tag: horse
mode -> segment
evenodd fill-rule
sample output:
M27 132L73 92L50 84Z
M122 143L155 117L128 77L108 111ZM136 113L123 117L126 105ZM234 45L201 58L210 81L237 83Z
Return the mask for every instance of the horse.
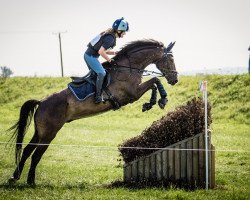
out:
M64 124L85 117L89 117L135 102L146 92L152 89L152 96L149 103L144 104L144 111L150 109L156 102L156 91L159 90L161 97L157 104L163 109L167 102L167 95L161 83L159 78L155 76L142 83L143 74L146 72L145 68L150 64L155 64L170 85L175 85L178 81L178 77L174 61L173 55L171 50L175 43L170 43L166 48L162 42L151 39L139 40L129 43L122 48L114 58L115 66L107 62L102 63L104 67L111 77L111 82L108 88L113 97L119 105L119 107L115 107L111 100L104 103L95 104L93 95L82 101L77 100L68 87L41 100L29 99L21 106L19 120L9 130L13 132L12 136L15 141L15 148L16 168L13 174L9 180L9 183L12 184L19 180L26 160L32 154L30 167L27 179L27 184L35 186L35 173L37 165L50 144ZM22 144L24 137L33 117L34 117L34 134L30 141L22 151ZM107 99L111 98L107 94L103 94Z

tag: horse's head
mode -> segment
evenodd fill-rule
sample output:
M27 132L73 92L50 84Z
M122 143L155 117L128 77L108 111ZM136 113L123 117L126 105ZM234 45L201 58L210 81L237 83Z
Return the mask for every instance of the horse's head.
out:
M173 55L171 51L175 43L176 42L172 43L172 42L167 46L169 47L165 47L164 46L163 51L161 55L161 58L155 62L157 68L162 72L164 76L167 80L169 84L174 85L178 82L178 73L177 73L174 61Z
M118 64L118 66L128 66L129 70L131 66L134 68L139 68L143 71L148 65L153 63L157 65L156 66L162 73L167 80L169 84L174 85L178 82L177 73L174 62L173 55L171 51L175 43L171 43L166 47L164 47L163 43L159 42L155 40L150 39L148 40L140 40L132 42L123 47L114 58L114 59Z

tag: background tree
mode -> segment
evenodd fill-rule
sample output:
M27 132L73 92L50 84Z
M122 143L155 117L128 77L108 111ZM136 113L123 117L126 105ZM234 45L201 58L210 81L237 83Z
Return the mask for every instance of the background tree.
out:
M6 78L11 76L13 73L13 71L9 68L5 66L2 66L0 67L1 71L1 77L2 77Z

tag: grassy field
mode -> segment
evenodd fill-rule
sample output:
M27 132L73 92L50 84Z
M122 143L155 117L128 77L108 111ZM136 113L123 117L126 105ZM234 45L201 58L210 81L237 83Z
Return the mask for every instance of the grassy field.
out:
M141 105L149 99L150 92L146 94L139 101L122 108L117 111L112 111L90 118L78 120L65 125L60 131L43 157L37 168L36 182L37 186L33 188L26 184L27 175L30 158L27 162L20 180L16 185L10 187L7 183L15 168L13 148L0 143L0 199L225 199L250 199L250 152L216 151L216 188L208 191L202 190L189 191L172 187L166 188L157 188L153 187L143 188L110 187L114 181L122 181L123 175L122 163L118 151L117 146L125 140L139 134L154 121L158 119L177 106L184 103L195 96L202 96L197 87L200 80L208 80L209 100L212 105L213 122L211 127L212 131L212 142L217 150L231 150L250 151L250 75L223 76L215 75L203 77L181 76L176 86L169 86L163 81L169 96L169 103L163 111L157 105L150 112L141 113ZM70 78L22 78L12 78L5 80L0 80L0 142L7 142L10 136L4 131L17 121L21 105L28 99L41 99L55 92L65 88ZM33 134L32 124L23 142L28 142Z

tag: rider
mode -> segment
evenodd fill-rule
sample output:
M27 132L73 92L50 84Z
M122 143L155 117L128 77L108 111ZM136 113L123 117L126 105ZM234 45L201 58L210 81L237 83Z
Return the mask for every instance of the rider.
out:
M99 103L103 101L102 94L102 86L104 78L106 74L105 70L101 64L98 59L100 55L106 60L111 63L112 59L107 55L116 55L116 52L109 50L112 48L116 45L116 38L123 38L123 37L129 29L129 26L127 21L125 21L123 17L121 18L116 20L113 24L112 28L110 28L96 36L94 39L92 39L88 45L88 49L86 51L84 55L84 59L89 69L94 71L97 75L96 86L96 90L95 103Z

